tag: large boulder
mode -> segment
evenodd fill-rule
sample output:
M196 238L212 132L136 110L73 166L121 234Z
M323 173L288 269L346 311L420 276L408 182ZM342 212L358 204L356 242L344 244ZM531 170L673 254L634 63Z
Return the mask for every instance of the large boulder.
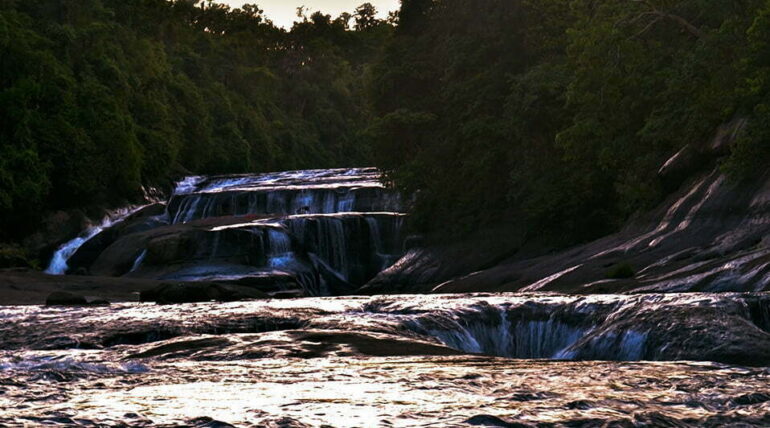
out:
M80 270L89 271L91 267L103 252L122 237L147 231L161 226L165 223L157 217L165 212L165 204L156 203L145 207L139 210L122 221L104 230L84 243L72 256L67 262L71 272L75 272Z
M29 260L28 256L24 250L17 246L0 244L0 269L15 268L33 268L33 262Z
M63 306L84 305L88 304L86 298L80 295L75 294L61 291L57 291L52 293L47 297L46 302L46 306Z

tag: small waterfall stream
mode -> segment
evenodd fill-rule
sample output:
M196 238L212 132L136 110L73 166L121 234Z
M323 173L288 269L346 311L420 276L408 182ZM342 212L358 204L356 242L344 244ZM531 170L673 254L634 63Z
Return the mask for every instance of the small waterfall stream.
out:
M105 216L99 224L91 226L79 236L63 244L55 251L49 264L44 273L55 275L62 275L66 273L69 267L67 262L78 250L81 246L104 230L120 222L145 207L145 205L141 206L133 206L116 210L109 213Z
M492 307L478 313L465 311L433 314L407 322L407 327L425 336L434 337L447 346L466 352L512 358L535 359L571 359L566 350L580 339L591 329L587 326L574 325L558 318L542 319L515 319L516 314L509 314L509 306Z

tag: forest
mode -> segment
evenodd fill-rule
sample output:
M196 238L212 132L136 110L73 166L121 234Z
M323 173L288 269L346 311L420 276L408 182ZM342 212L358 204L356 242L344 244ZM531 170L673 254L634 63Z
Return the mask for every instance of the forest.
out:
M461 236L485 226L504 224L567 246L615 230L634 213L654 205L673 189L656 177L661 164L686 145L705 145L719 126L737 118L747 121L736 143L719 162L735 181L764 173L770 156L770 1L760 0L594 0L403 0L401 10L380 21L369 3L337 18L319 13L300 17L289 31L274 26L256 4L237 9L198 0L38 0L0 0L0 242L21 241L50 212L86 206L114 206L141 198L142 187L163 187L182 175L251 172L322 167L375 165L385 170L393 184L416 197L411 227L436 239Z

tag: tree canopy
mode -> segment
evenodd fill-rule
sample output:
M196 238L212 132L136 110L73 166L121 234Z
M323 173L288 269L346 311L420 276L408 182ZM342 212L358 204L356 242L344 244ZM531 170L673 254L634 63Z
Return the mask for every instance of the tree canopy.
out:
M16 239L29 231L46 211L93 205L118 204L138 198L142 186L159 186L184 173L238 173L309 167L323 167L371 164L370 151L361 136L372 115L363 91L367 66L392 30L392 26L375 18L372 5L363 5L353 14L334 19L319 13L300 21L289 31L275 27L255 4L233 9L220 4L193 0L38 0L1 0L0 5L0 138L0 239Z
M379 161L407 191L419 191L415 220L422 231L466 233L484 224L509 223L534 235L547 235L567 245L614 230L634 212L657 203L666 191L655 177L662 163L685 145L706 143L720 125L740 116L749 122L723 166L736 179L765 171L770 152L767 99L768 21L770 2L763 0L718 1L692 0L601 0L589 2L566 0L403 0L398 28L375 65L369 92L378 114L369 129Z
M0 218L3 240L23 236L46 211L89 205L114 204L137 197L143 186L160 185L184 173L230 173L376 163L406 192L415 195L414 227L433 235L455 236L488 224L504 224L569 245L615 229L633 213L657 203L667 191L655 177L659 166L685 145L705 143L720 125L740 117L747 122L722 166L737 181L765 171L770 155L770 0L403 0L400 11L383 22L369 3L339 17L302 11L291 31L276 28L256 5L235 8L195 0L0 0Z

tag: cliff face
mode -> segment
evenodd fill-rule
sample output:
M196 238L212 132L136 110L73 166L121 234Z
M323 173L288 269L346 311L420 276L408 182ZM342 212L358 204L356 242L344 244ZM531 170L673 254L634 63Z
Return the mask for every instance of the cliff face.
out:
M521 252L505 256L505 243L478 245L472 241L447 247L413 249L401 260L362 289L371 293L405 291L400 284L415 284L418 291L449 292L492 291L556 291L581 293L727 291L759 291L770 289L770 176L766 175L750 182L735 183L721 172L715 161L725 150L743 122L738 121L720 130L710 144L697 149L686 147L669 160L660 170L660 176L666 186L679 187L656 209L632 221L621 232L564 251L537 257L528 257ZM514 248L518 243L508 242L507 248Z

